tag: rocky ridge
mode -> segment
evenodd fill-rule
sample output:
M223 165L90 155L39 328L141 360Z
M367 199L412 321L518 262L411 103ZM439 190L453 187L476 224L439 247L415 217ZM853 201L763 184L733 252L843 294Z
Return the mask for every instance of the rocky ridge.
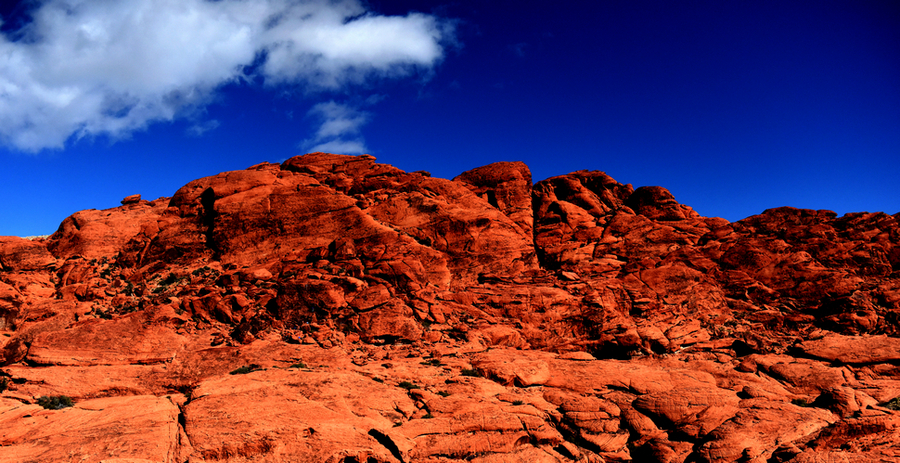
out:
M859 213L838 217L834 212L779 208L736 222L701 216L660 187L633 188L596 171L581 171L533 183L524 163L500 162L468 171L450 181L377 163L373 157L315 153L195 180L168 197L149 202L131 195L118 208L76 212L48 238L0 237L0 462L58 461L111 462L619 462L875 462L900 460L900 237L899 214ZM71 397L74 406L44 408L47 397Z

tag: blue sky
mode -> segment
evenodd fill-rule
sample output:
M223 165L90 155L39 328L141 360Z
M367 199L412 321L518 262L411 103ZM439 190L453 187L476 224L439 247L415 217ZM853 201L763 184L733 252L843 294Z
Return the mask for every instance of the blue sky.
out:
M895 1L572 1L449 1L131 0L52 0L2 4L0 57L0 235L50 234L67 215L82 209L115 207L126 195L141 194L146 200L171 195L189 180L320 149L351 154L365 152L407 171L426 170L444 179L490 162L521 160L530 165L535 181L581 169L602 170L624 184L663 186L701 214L736 220L779 206L854 211L900 212L900 5Z

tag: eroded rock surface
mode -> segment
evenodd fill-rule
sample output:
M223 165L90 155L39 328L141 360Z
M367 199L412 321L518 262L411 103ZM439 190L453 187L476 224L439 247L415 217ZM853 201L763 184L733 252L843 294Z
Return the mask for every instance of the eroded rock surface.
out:
M132 194L118 208L77 212L48 238L0 237L0 461L167 462L481 462L894 461L900 430L900 231L898 216L777 208L735 223L701 216L661 187L631 187L597 171L580 171L534 183L526 165L509 161L476 168L449 181L379 163L372 157L315 153L195 180L168 197L148 202Z

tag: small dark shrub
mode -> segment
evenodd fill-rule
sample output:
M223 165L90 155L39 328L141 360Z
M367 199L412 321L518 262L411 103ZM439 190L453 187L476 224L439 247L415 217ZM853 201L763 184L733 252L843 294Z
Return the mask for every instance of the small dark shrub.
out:
M805 399L799 398L795 399L792 399L791 402L793 404L800 407L805 407L805 408L814 406L809 401L808 403Z
M464 369L460 372L462 376L471 377L483 377L482 373L475 369Z
M301 362L297 363L295 363L289 366L289 368L296 368L307 369L308 367L305 363Z
M193 271L192 270L192 275L196 276L202 273L207 272L211 270L211 268L207 266L203 266L205 267L198 268Z
M158 294L163 292L167 290L171 286L181 282L185 277L179 277L174 274L170 274L158 283L157 287L152 290L152 294Z
M521 400L516 400L512 402L512 405L517 406L525 405L523 404L525 403Z
M181 278L172 273L168 274L164 279L159 282L159 285L163 286L167 286L177 282L181 280Z
M46 409L53 410L57 410L74 406L74 401L68 396L60 395L62 396L43 396L37 399L37 404Z
M426 419L431 419L435 417L430 413L428 413L421 418Z
M442 397L447 397L451 395L449 392L445 391L438 391L437 394L438 395Z
M421 387L413 383L407 381L403 381L398 384L398 387L409 390L415 389L419 389Z
M891 410L895 410L900 411L900 397L898 397L884 404L883 406Z
M249 365L240 367L234 370L229 373L231 375L245 374L262 369L259 365L255 364L251 364Z
M131 313L136 311L138 310L138 306L134 304L127 304L122 307L121 312L125 314Z

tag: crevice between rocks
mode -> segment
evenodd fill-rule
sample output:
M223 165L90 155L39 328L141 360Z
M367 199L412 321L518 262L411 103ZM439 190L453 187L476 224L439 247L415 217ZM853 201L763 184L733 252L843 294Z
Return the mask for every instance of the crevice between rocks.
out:
M367 433L383 446L388 449L393 456L401 463L405 463L401 453L397 446L390 437L383 433L375 429L372 429Z
M220 260L221 253L213 237L215 225L215 220L218 214L215 210L215 191L210 187L203 191L200 196L200 202L203 209L200 219L203 227L203 233L205 237L205 243L208 248L213 251L213 260Z
M183 409L179 406L179 413L177 417L178 426L177 439L177 453L183 456L182 452L186 449L192 449L193 447L189 436L186 431L186 421ZM183 463L188 463L189 458L186 458Z
M536 202L535 184L532 184L531 191L532 226L531 233L532 246L538 265L539 269L546 271L552 271L547 261L547 257L545 251L537 244L537 239L539 220L538 214L539 206Z
M576 427L571 427L564 422L565 418L557 419L551 416L547 424L551 424L559 433L565 441L579 448L587 450L596 454L603 451L595 444L580 436ZM573 460L576 458L567 449L565 455L570 455ZM565 448L561 443L558 447L565 449Z
M177 416L178 430L178 442L177 442L179 449L192 449L193 447L189 436L187 432L185 409L187 405L191 403L192 397L193 387L187 386L179 386L174 389L185 397L185 401L183 402L173 400L171 396L167 396L170 402L177 407L179 411ZM186 442L182 441L183 438Z

